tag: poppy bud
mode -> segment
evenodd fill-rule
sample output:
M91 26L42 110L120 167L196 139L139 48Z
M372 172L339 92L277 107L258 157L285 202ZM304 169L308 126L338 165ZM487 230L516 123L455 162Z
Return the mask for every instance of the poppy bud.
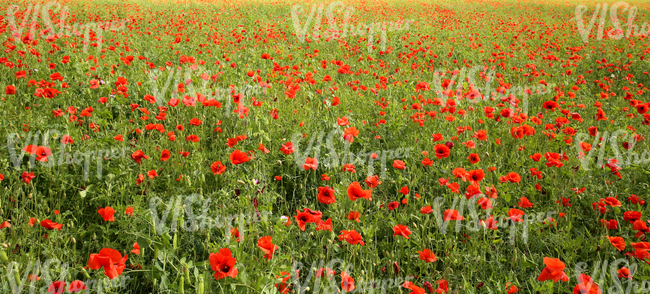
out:
M385 265L382 269L382 273L385 273Z
M477 288L479 288L483 286L484 284L485 283L481 282L477 285Z
M454 143L450 141L449 141L444 144L450 149L454 147Z
M397 262L394 262L393 264L394 274L397 275L398 275L399 270L399 266Z

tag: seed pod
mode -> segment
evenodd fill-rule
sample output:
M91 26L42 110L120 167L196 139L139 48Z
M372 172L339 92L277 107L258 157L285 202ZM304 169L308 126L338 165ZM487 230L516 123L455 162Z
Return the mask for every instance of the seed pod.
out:
M91 278L86 270L87 269L82 268L82 272L84 276L86 279L90 279Z
M184 276L182 276L180 277L179 286L179 292L180 294L184 294Z
M7 256L6 251L2 250L0 252L0 259L3 263L7 264L9 261Z
M199 280L198 285L198 289L197 293L199 294L203 294L204 292L204 280L203 276L198 277Z

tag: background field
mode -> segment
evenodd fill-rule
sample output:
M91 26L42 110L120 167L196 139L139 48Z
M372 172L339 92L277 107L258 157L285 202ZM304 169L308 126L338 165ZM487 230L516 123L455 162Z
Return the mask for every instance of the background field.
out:
M650 268L644 260L623 254L635 251L631 244L645 241L645 233L623 218L627 211L639 211L642 223L647 221L648 204L634 204L627 198L634 194L647 201L650 176L647 162L621 168L619 177L597 163L598 157L610 159L616 155L609 139L601 156L599 147L584 169L574 138L594 126L603 134L626 129L629 135L615 143L627 161L628 151L621 146L635 135L648 135L647 121L635 105L648 103L648 37L597 40L597 24L587 45L581 38L575 19L576 5L587 5L587 23L599 1L345 1L354 8L349 24L413 20L408 28L387 33L387 50L383 52L379 33L369 51L366 37L349 35L344 39L299 41L292 17L292 7L299 4L308 15L316 1L197 1L61 1L72 12L65 24L128 20L123 28L103 32L104 44L93 36L86 50L83 36L62 37L50 42L42 36L13 38L6 9L17 4L16 22L20 24L30 3L1 1L4 15L0 30L3 47L0 86L5 90L0 97L0 138L5 146L0 151L0 221L11 225L1 229L0 292L11 292L9 263L17 262L21 280L30 261L55 258L70 266L66 281L106 278L102 270L82 270L103 247L129 254L123 275L131 278L124 289L104 289L104 293L180 293L256 293L276 293L283 272L290 272L295 261L305 264L300 274L301 284L326 283L320 279L305 280L312 262L344 260L355 282L409 277L419 287L445 279L449 284L449 293L507 293L506 282L517 287L520 293L570 293L578 283L576 265L584 262L602 290L614 287L615 275L593 271L597 264L622 258L638 265L634 281L650 280ZM509 228L470 230L466 219L460 232L450 228L443 234L433 215L420 212L438 196L447 199L441 210L450 209L454 199L463 199L471 183L451 174L455 168L485 171L479 192L495 187L497 198L491 198L494 219L503 219L512 207L533 215L557 212L553 221L531 224L527 239L518 230L511 245ZM185 231L179 226L189 218L183 211L177 216L178 230L157 234L149 201L156 196L169 206L173 197L196 193L212 200L207 212L210 217L271 212L264 219L240 225L241 241L230 240L230 227ZM53 160L59 161L61 149L69 153L125 148L126 156L103 161L99 180L96 159L90 160L88 181L83 180L84 163L29 166L29 153L14 166L13 160L28 143L24 138L53 129L75 141L62 146L60 136L49 140ZM348 186L357 180L365 190L369 163L379 176L381 161L358 160L355 173L323 164L337 154L381 151L411 148L402 170L393 167L393 159L386 160L386 176L372 192L372 199L348 199ZM452 114L444 104L451 98L436 93L434 72L468 68L487 65L474 77L481 88L489 71L495 72L492 90L480 101L459 100ZM297 134L307 136L295 148L302 152L312 137L338 130L332 149L321 147L318 169L306 171L294 154L284 154L280 148ZM514 105L511 118L500 115L511 106L498 91L539 86L542 82L555 85L548 93L529 95L527 109ZM216 280L207 259L222 248L229 248L237 260L238 276ZM558 258L566 265L567 282L538 281L545 257ZM332 230L316 231L313 223L301 231L294 216L305 208L323 212L322 220L332 219ZM181 100L188 92L219 100L222 106L169 106L172 95ZM187 93L171 94L179 86L175 79L165 86L171 69L182 68ZM649 2L627 1L638 9L635 25L648 23ZM234 113L233 95L214 92L234 85L247 115ZM318 187L332 187L337 201L329 206L317 201ZM366 245L353 245L338 238L342 230L357 230ZM266 260L257 240L268 235L279 249ZM250 161L234 166L229 158L234 150L249 151ZM607 197L616 197L622 205L608 205L605 215L592 205ZM547 166L546 152L565 154L561 167ZM535 133L518 139L511 133L513 126L529 125ZM453 142L449 157L436 159L435 145ZM63 224L62 230L48 230L37 223L30 226L30 218ZM631 151L648 158L646 140L638 140ZM418 257L423 248L434 252L438 260L429 264ZM412 232L408 239L393 234L395 225L406 225ZM618 251L605 236L623 237L627 248ZM350 145L343 138L343 131L354 126L359 132ZM114 207L114 222L104 220L97 209ZM61 92L50 98L34 95L45 87ZM138 164L130 156L139 149L150 158ZM522 177L518 183L499 180L513 171ZM600 220L618 220L618 229L607 230ZM227 171L215 175L210 165L221 161ZM441 178L459 184L459 193L440 183ZM52 24L59 25L60 9L50 11ZM15 134L22 136L12 148L5 140ZM523 196L535 205L525 209L518 205ZM411 293L403 287L391 287L387 293ZM46 19L39 15L37 33L46 28ZM203 200L192 205L195 216L201 212ZM29 184L23 181L23 172L35 173ZM543 106L548 100L559 103L553 111ZM472 152L481 156L475 165L467 159ZM351 211L360 212L359 222L347 218ZM344 23L342 10L334 14L340 27ZM229 148L229 138L247 136ZM487 131L485 141L474 136L479 130ZM161 152L169 149L170 160L161 161ZM484 107L493 107L495 116L489 119ZM336 124L341 117L349 118L349 126ZM130 253L136 241L141 248L140 254ZM426 82L432 90L420 90L417 83ZM340 268L336 268L336 284L341 287ZM249 84L260 92L242 93ZM607 118L598 120L598 103ZM541 171L541 180L531 174L531 168ZM387 206L396 200L401 205L392 211ZM54 268L49 275L58 276L62 268ZM536 153L543 155L538 162L529 157ZM144 95L153 95L165 109ZM433 141L433 134L442 134L442 141ZM430 158L432 166L423 166L423 159ZM53 73L60 73L62 80L52 80ZM523 102L524 95L516 92L513 96ZM43 79L53 85L34 85ZM46 285L41 281L34 283L39 290ZM156 211L161 215L166 207L161 204ZM464 94L471 85L462 81ZM305 30L314 34L313 22ZM613 26L608 17L605 32ZM624 24L628 13L619 13ZM330 105L335 96L341 104ZM203 123L192 126L194 117ZM196 134L198 143L187 139ZM261 152L260 143L271 151ZM566 198L571 205L558 205ZM571 118L577 112L583 121ZM481 221L487 218L479 207ZM329 27L324 16L321 27Z

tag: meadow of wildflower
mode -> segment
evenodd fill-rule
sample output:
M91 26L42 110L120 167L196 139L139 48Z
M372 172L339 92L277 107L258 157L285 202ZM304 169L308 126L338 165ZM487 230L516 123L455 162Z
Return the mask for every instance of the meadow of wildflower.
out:
M292 1L286 0L178 1L0 0L0 91L0 293L626 293L650 293L650 208L650 148L645 137L650 132L650 3L640 0L621 2L561 0L398 0Z

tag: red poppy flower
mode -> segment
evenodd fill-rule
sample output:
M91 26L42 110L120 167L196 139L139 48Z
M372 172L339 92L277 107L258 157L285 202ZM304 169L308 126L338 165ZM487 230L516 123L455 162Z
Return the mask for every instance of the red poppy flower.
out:
M116 250L108 248L104 248L97 254L91 254L88 263L88 267L94 270L98 270L99 268L104 267L105 274L109 279L113 279L121 275L126 266L124 264L128 257L128 255L123 256Z
M511 172L507 174L507 180L514 183L519 183L521 179L521 178L518 174L514 172Z
M220 161L216 161L212 163L210 167L214 175L221 174L225 172L226 171L226 167Z
M342 284L341 282L341 287L343 291L348 292L352 292L355 288L355 283L354 279L350 276L344 271L341 274Z
M265 147L262 143L259 143L259 148L257 149L262 151L262 153L270 153L270 150Z
M22 174L22 179L25 184L29 184L35 177L35 176L34 172L29 172L24 171Z
M352 173L356 173L355 169L357 168L352 164L348 163L347 163L343 165L342 170L347 171Z
M436 293L440 294L443 293L447 293L448 291L448 281L447 281L443 279L438 281L437 280L438 288L437 290L436 288Z
M477 169L479 170L471 170L467 173L468 175L468 180L473 183L475 183L479 182L484 179L485 174L484 173L482 169Z
M7 85L5 91L6 95L15 95L16 93L16 87L12 85Z
M629 269L624 267L617 271L619 275L618 276L619 279L622 278L632 279L634 277L631 274Z
M465 219L462 215L461 217L459 213L457 210L451 209L446 209L444 213L444 219L445 221L454 220L463 220Z
M60 231L62 227L62 224L59 224L55 222L48 220L50 219L46 219L40 222L41 226L49 230L51 230L56 229Z
M542 282L548 280L553 280L554 282L563 281L565 282L569 280L568 276L564 272L565 264L558 259L554 258L544 257L544 263L546 266L542 271L538 277L537 280Z
M580 274L578 277L578 282L579 282L575 287L573 291L573 294L602 294L602 290L599 287L593 280L592 278L585 274Z
M525 221L521 218L523 217L525 213L519 209L511 208L508 212L508 219L512 220L514 222L521 222Z
M50 293L56 294L60 294L64 293L65 289L66 283L65 281L54 281L49 285L48 290L47 292Z
M425 249L422 251L418 251L420 259L428 263L437 261L437 259L434 253L429 249Z
M274 245L271 241L272 237L270 236L266 236L259 239L258 242L257 246L265 253L264 257L267 259L271 259L274 252L274 251L278 249L278 246Z
M612 245L613 246L620 251L622 251L626 248L625 241L622 237L611 237L607 236L607 237Z
M358 222L360 222L360 219L359 219L361 215L358 211L352 211L348 214L347 219Z
M288 142L283 145L282 146L280 150L282 150L280 151L286 155L291 155L294 151L294 147L292 142Z
M149 178L153 179L158 176L160 175L158 175L156 170L151 170L147 172L147 174Z
M425 290L424 289L414 285L412 282L408 281L402 284L403 287L411 290L412 292L409 294L425 294Z
M350 244L354 245L359 244L362 246L366 245L361 236L356 230L352 230L348 231L347 230L343 230L339 236L339 241L343 241L344 240Z
M437 158L440 159L449 157L450 153L450 148L443 144L438 144L434 146L434 151Z
M403 161L399 160L394 160L393 165L394 168L401 170L403 170L405 166L405 163Z
M244 163L249 161L250 160L246 153L239 150L234 150L230 155L230 160L233 165L236 165Z
M332 204L336 202L336 199L334 193L335 191L329 187L319 187L318 189L319 191L317 196L317 200L321 203L328 205Z
M98 212L102 218L105 220L103 221L108 221L115 222L115 220L114 216L115 210L114 209L110 207L105 207L107 208L102 208L98 210Z
M87 288L84 282L80 280L76 280L72 282L71 282L68 290L69 292L74 293L81 292L82 290L86 290Z
M353 143L355 136L356 138L359 134L359 130L355 127L351 127L346 129L345 128L343 138L350 143Z
M399 235L404 237L407 239L409 239L409 237L408 237L411 233L410 229L406 226L402 225L397 225L393 227L394 235L395 236Z
M369 188L375 188L380 184L383 182L379 181L379 177L377 175L373 175L371 178L370 176L365 179L365 182Z
M313 217L310 213L305 211L301 212L297 210L298 215L294 216L296 218L296 222L301 230L304 232L305 230L306 223L310 223L313 222Z
M236 278L238 271L235 266L237 260L233 257L231 251L226 248L221 248L218 253L211 253L209 257L209 261L211 268L215 272L214 276L217 281L226 277Z
M311 169L316 170L318 166L318 160L315 158L306 158L305 160L305 164L303 164L303 167L306 171L307 170Z
M164 149L161 154L161 156L160 160L162 161L166 161L170 159L171 154L169 150L168 149Z
M137 242L136 241L133 245L133 247L134 249L130 251L138 256L140 254L140 250L141 248Z
M424 166L431 166L433 165L433 161L432 161L427 157L425 158L421 161L421 164Z
M148 159L150 158L146 155L145 155L143 151L139 150L136 150L131 156L131 157L134 161L140 165L142 165L142 159Z
M370 200L372 200L371 195L372 197L372 190L363 190L358 182L354 181L356 182L353 182L348 186L347 193L350 200L354 201L357 199L362 198Z
M318 226L314 229L317 231L325 230L326 231L332 231L332 222L331 218L327 218L329 219L325 221L323 221L319 219L317 225Z
M533 206L533 205L526 197L521 197L520 200L521 201L517 204L522 208L532 208Z
M469 160L471 164L476 164L476 163L480 162L480 158L478 154L474 153L471 153L468 157Z

